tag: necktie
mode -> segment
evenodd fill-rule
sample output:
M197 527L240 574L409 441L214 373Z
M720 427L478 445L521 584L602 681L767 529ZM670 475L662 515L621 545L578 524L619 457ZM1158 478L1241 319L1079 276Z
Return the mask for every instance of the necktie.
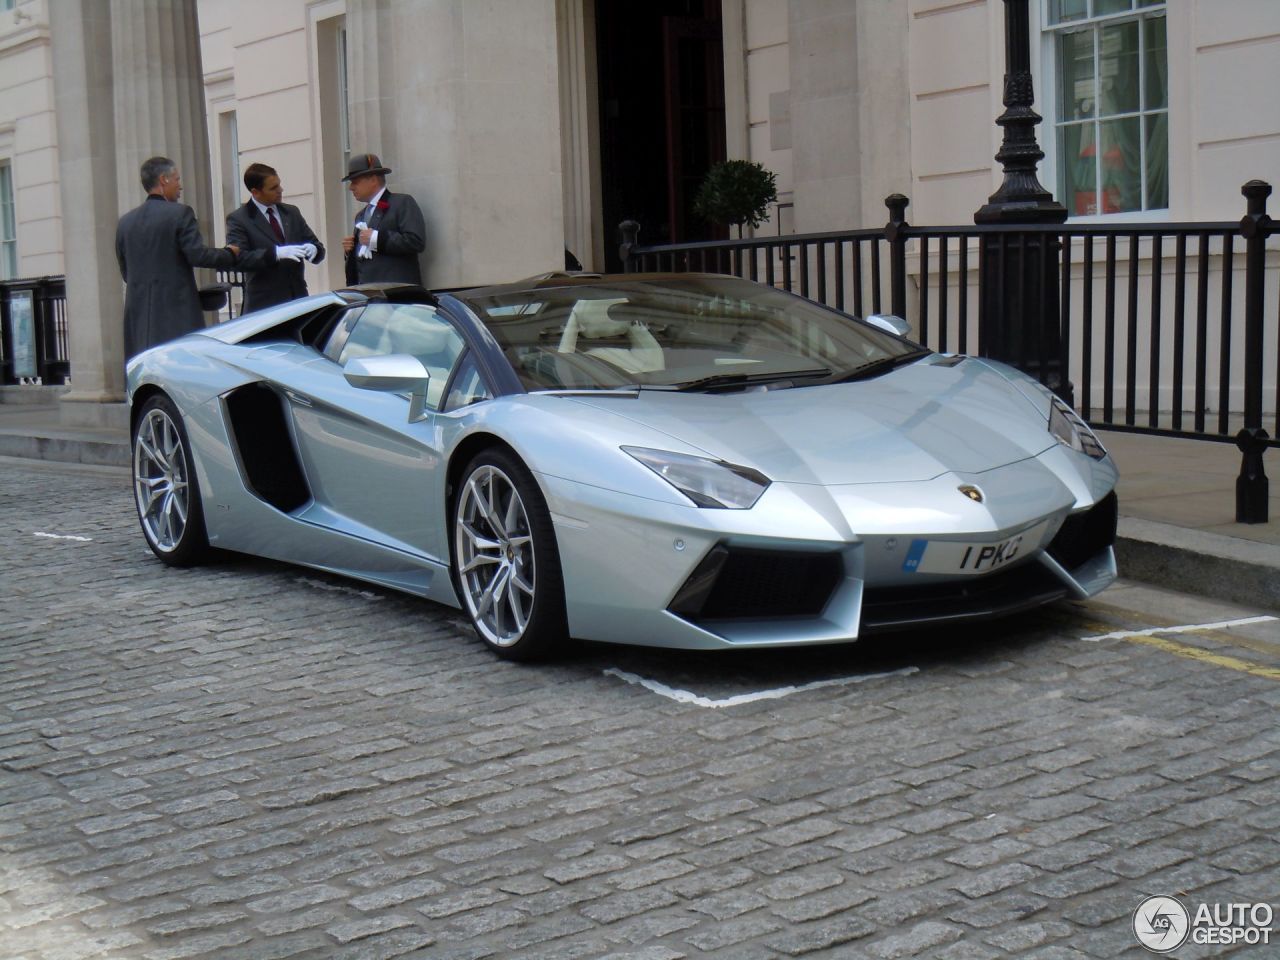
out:
M273 207L267 207L267 214L270 226L275 236L281 245L285 243L285 237L280 225L275 215Z

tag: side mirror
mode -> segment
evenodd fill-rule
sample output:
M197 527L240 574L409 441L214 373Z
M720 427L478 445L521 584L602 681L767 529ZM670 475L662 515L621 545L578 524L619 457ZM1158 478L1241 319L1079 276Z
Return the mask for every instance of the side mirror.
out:
M901 337L907 336L910 332L910 325L904 319L892 314L872 314L862 318L867 322L885 331Z
M353 358L344 365L343 374L349 384L359 389L411 395L409 422L415 422L425 417L426 399L430 373L418 358L407 353Z

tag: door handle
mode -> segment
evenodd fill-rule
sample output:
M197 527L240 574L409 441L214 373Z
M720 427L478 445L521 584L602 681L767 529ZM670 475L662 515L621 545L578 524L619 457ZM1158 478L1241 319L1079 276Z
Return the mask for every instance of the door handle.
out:
M298 394L291 390L284 390L285 394L288 399L299 406L310 408L314 406L312 401L303 396Z

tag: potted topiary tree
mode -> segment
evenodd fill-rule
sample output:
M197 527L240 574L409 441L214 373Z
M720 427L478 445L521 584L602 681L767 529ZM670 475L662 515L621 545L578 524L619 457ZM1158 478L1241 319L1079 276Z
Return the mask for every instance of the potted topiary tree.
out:
M708 172L695 198L694 212L710 222L738 226L738 238L742 237L743 223L754 228L767 219L767 205L777 200L776 175L757 162L742 160L726 160L715 165Z

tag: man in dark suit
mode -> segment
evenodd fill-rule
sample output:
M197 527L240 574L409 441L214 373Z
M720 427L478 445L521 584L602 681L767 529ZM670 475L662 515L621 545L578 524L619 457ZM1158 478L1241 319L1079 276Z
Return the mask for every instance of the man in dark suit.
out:
M178 202L182 189L180 173L171 159L153 156L141 165L141 183L148 195L143 204L119 218L116 236L116 252L121 274L126 284L124 334L126 359L154 345L170 340L205 326L194 274L194 267L233 268L240 250L232 244L220 249L205 247L192 208Z
M346 255L346 279L348 284L384 281L421 284L421 271L418 257L425 247L425 222L418 203L408 194L394 194L387 190L385 176L391 172L374 154L357 154L350 159L348 175L342 178L361 207L356 213L354 234L343 238L343 248Z
M261 163L253 163L246 169L243 180L252 198L227 216L226 233L228 242L241 248L242 254L237 266L247 273L243 312L261 309L305 296L308 292L304 276L303 260L320 263L325 255L324 246L315 235L296 206L281 203L283 192L279 176L273 168Z

